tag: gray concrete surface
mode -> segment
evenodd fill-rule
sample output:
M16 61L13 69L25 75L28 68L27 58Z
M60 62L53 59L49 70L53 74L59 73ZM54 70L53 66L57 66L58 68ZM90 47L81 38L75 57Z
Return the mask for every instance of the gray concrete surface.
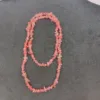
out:
M100 7L87 2L86 0L2 0L0 3L0 100L100 100ZM49 92L40 94L33 94L29 91L25 85L22 77L21 76L21 63L23 54L22 53L23 44L25 39L26 35L25 29L28 21L34 14L42 11L46 11L50 12L52 11L59 19L63 28L63 34L64 36L62 48L63 50L63 64L60 78L59 83L56 88ZM38 60L42 61L46 61L50 58L53 53L54 47L54 25L46 20L38 21L35 32L34 47L33 49L35 53ZM57 65L56 61L52 64L50 68L38 68L32 61L30 57L26 67L29 76L32 82L32 86L39 87L45 85L49 85L53 80L55 76L55 70Z

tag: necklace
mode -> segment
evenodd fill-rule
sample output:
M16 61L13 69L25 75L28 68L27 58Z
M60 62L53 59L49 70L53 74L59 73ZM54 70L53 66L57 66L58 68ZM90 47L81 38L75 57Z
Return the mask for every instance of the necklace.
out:
M62 29L60 25L60 23L56 16L51 12L50 13L44 12L40 13L39 13L34 16L30 21L29 23L28 21L28 25L26 29L27 33L27 36L24 43L23 54L24 55L21 68L22 75L25 81L25 83L29 90L33 92L34 93L39 93L46 92L54 88L55 88L58 83L59 78L62 64L62 58L61 60L62 56L61 44L62 40ZM55 31L55 39L56 37L55 49L54 53L52 57L48 62L44 63L37 62L39 61L37 60L36 59L34 53L32 50L32 42L34 38L33 39L34 33L34 28L37 21L41 19L49 19L53 22L54 22L56 26ZM45 87L45 86L41 88L36 88L32 87L31 82L29 79L27 74L25 70L25 66L27 62L28 58L27 56L28 56L29 53L32 59L38 66L43 67L49 67L52 63L57 57L58 68L57 66L56 72L56 76L53 83L49 86Z

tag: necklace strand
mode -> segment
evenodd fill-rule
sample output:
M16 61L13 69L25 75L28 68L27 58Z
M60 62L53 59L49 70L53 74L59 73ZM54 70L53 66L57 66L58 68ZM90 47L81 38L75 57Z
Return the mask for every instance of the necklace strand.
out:
M60 25L60 23L56 16L51 12L50 13L46 12L41 12L43 13L39 13L34 16L30 21L29 23L28 21L28 25L26 29L27 33L27 35L26 39L24 43L23 54L24 55L21 68L22 75L25 81L25 83L29 90L33 92L34 93L39 93L46 92L54 88L55 88L58 83L59 78L62 64L62 58L61 60L62 56L61 44L62 40L62 29ZM56 24L55 33L56 42L55 45L55 49L54 53L52 57L48 62L44 63L37 62L39 61L37 60L36 60L35 56L32 50L32 42L34 38L33 39L34 33L34 28L37 21L41 19L49 19ZM38 66L43 67L49 67L57 57L58 68L57 66L56 74L56 78L55 78L53 83L49 86L45 87L45 86L41 88L36 88L32 87L31 82L29 79L27 74L25 70L25 66L27 62L28 58L27 56L28 56L29 53L34 63L35 62Z

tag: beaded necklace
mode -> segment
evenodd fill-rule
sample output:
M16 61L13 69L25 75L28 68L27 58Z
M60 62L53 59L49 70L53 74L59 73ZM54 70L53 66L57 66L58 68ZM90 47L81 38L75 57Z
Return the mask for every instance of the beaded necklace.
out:
M30 21L29 23L28 21L28 25L26 29L27 33L27 35L26 39L24 43L23 54L24 55L21 68L22 75L25 81L25 83L29 90L33 92L34 93L39 93L46 92L54 88L55 88L58 83L59 78L62 64L62 58L61 60L62 56L61 44L62 40L62 29L60 25L60 23L57 17L51 12L50 13L46 12L41 12L43 13L39 13L34 16L33 17ZM38 62L38 61L35 57L34 52L32 50L32 44L34 37L33 39L34 35L34 28L37 21L41 19L49 19L53 22L54 22L56 26L55 31L55 39L56 37L55 49L54 53L51 59L47 62L46 63L42 63ZM36 88L32 87L31 82L29 79L27 74L25 70L25 66L27 62L28 58L27 56L28 56L29 53L32 59L38 66L43 67L49 67L57 57L58 68L57 66L56 72L56 76L53 83L49 86L45 87L45 86L41 88Z

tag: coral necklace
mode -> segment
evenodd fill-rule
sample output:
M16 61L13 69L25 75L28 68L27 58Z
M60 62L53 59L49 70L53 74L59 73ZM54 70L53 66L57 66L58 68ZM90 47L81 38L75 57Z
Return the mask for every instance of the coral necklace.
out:
M62 63L62 58L61 60L62 56L61 44L62 40L62 28L61 28L59 20L57 19L55 15L54 16L52 12L48 13L46 12L42 12L44 13L39 13L34 16L30 21L29 23L28 21L28 25L26 29L27 33L27 35L26 39L24 43L23 53L24 55L21 68L22 75L25 81L25 83L29 90L33 92L34 93L39 93L46 92L52 89L57 85L59 79ZM37 61L32 50L32 42L34 34L34 28L37 21L41 19L49 19L56 24L55 33L56 41L55 45L55 49L54 53L52 57L49 61L45 63L41 63ZM45 86L41 88L33 88L31 85L31 83L25 70L25 64L27 63L28 57L27 58L28 54L29 53L32 59L38 66L43 67L49 67L52 62L55 61L53 60L57 58L58 68L57 66L56 74L56 78L55 78L53 83L50 86L46 87Z

